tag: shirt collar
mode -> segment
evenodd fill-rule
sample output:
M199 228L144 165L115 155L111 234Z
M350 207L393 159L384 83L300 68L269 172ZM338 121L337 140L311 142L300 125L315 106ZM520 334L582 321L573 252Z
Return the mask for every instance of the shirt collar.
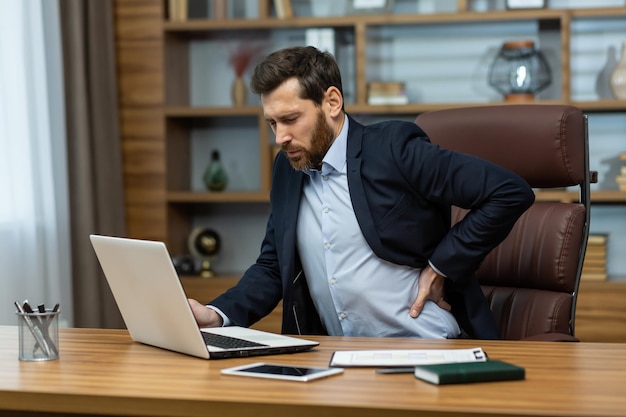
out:
M349 122L347 115L344 115L344 122L341 130L339 134L335 139L323 159L321 173L325 175L329 174L333 169L339 172L345 172L346 168L347 137L348 136ZM309 176L314 172L320 172L317 170L304 170Z

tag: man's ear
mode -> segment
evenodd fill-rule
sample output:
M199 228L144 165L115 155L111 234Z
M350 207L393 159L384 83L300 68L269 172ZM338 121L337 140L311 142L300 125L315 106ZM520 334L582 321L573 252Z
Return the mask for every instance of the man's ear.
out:
M329 116L333 117L337 117L343 109L343 99L342 95L340 91L337 87L331 86L326 90L324 99L324 103L327 107Z

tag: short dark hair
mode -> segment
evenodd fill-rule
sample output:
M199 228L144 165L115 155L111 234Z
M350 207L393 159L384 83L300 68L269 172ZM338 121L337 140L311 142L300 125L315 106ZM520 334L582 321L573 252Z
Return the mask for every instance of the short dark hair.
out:
M272 92L285 81L294 77L299 80L300 88L299 98L311 100L318 105L321 105L326 90L333 85L343 94L340 70L332 54L323 52L312 46L298 46L281 49L270 54L255 67L250 84L251 90L256 94L260 95Z

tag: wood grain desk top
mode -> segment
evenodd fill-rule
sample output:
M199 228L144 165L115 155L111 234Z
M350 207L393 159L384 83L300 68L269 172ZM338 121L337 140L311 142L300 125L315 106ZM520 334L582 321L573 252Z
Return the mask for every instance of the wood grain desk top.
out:
M60 329L60 359L48 362L22 362L18 360L17 327L0 326L0 416L42 415L46 413L151 416L357 416L362 417L385 416L626 416L626 344L521 342L456 340L446 341L325 337L309 337L320 341L320 346L311 352L241 359L203 360L133 342L125 330ZM307 383L219 375L222 368L259 361L305 365L326 366L335 350L472 348L480 345L493 358L511 362L526 368L527 380L457 385L436 386L417 380L410 374L384 375L375 374L373 368L345 369L345 374Z

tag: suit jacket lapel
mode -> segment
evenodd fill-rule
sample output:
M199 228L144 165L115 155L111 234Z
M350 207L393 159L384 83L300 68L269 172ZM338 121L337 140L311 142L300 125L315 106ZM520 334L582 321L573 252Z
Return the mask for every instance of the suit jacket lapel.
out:
M299 208L304 179L305 174L299 171L293 171L289 176L287 187L286 206L283 219L274 219L274 222L281 222L284 226L283 244L284 252L281 257L285 262L285 269L286 275L282 278L291 279L300 271L296 271L297 254L297 247L296 234ZM275 230L280 230L280 227Z

